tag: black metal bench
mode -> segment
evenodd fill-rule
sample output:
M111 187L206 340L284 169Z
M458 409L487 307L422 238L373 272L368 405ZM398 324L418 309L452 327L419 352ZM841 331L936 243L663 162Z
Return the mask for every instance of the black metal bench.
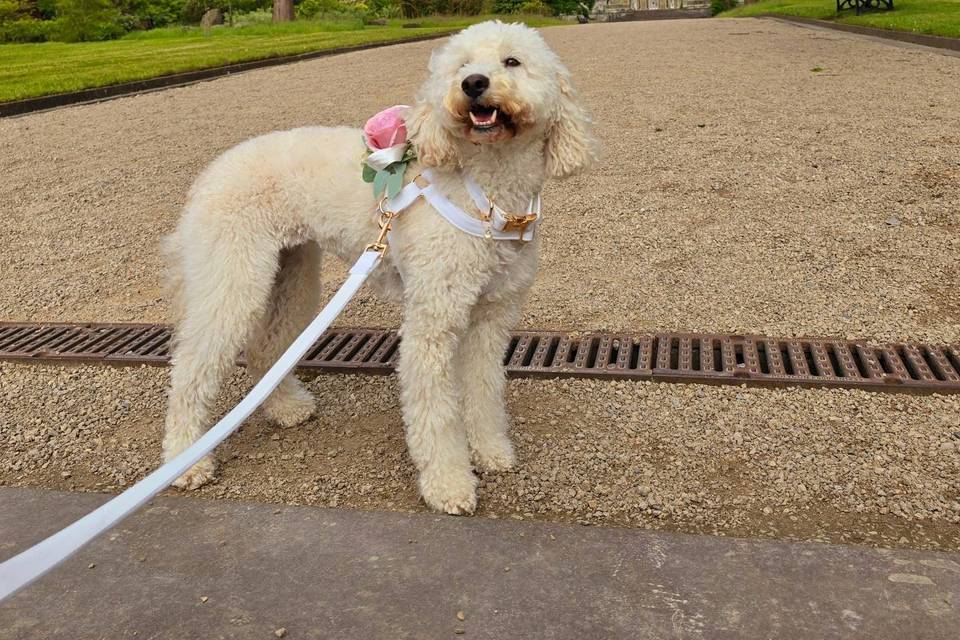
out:
M879 9L884 7L888 10L894 10L893 0L836 0L837 12L847 8L855 9L857 15L861 14L863 10L874 8Z

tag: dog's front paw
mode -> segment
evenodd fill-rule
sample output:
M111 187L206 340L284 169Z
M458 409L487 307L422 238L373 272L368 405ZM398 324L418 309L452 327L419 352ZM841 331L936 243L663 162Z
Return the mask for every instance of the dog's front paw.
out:
M420 473L419 482L421 493L427 505L433 509L452 515L468 515L474 512L477 502L476 494L477 478L471 471L431 470L425 470Z
M213 481L215 477L216 464L212 457L208 455L202 459L173 483L173 486L185 490L193 490L198 488Z
M472 444L474 462L478 470L490 472L505 471L512 469L516 462L516 456L509 438L505 436L496 436Z

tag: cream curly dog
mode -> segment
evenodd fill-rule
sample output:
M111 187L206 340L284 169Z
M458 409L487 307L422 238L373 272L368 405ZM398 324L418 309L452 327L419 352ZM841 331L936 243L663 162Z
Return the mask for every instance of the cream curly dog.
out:
M177 323L163 454L169 460L198 439L209 424L216 394L240 351L245 348L250 374L259 379L318 311L321 255L328 251L351 263L377 235L374 199L369 184L362 181L360 165L365 149L360 130L349 128L307 127L260 136L229 150L211 164L193 185L179 226L168 240ZM538 242L490 241L458 231L420 199L396 220L387 261L378 269L376 285L402 295L405 307L398 369L408 451L418 470L421 494L430 507L457 515L475 510L477 480L472 469L505 470L516 459L507 433L502 355L536 271ZM536 31L519 24L486 22L459 32L431 57L429 77L405 120L421 166L433 168L435 185L463 211L475 212L461 176L467 172L501 208L521 212L548 177L563 177L586 168L596 157L587 115L575 100L569 73ZM314 412L314 399L293 375L287 377L264 405L265 414L285 427L301 423ZM215 461L209 456L176 481L180 488L196 488L214 478ZM407 181L419 170L411 166Z

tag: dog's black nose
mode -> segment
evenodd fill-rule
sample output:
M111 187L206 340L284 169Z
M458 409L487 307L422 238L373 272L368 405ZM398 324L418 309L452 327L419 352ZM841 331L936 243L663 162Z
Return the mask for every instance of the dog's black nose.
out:
M489 80L486 76L479 74L471 74L462 81L461 86L464 93L471 98L475 99L482 95L489 86Z

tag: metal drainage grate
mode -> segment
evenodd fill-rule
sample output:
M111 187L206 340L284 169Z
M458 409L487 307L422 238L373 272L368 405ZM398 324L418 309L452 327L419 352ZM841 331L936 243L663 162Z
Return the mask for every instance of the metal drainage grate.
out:
M503 359L511 376L625 378L727 384L754 383L780 385L830 386L960 393L960 347L897 343L875 347L860 341L770 338L761 336L674 333L637 336L607 333L572 336L554 332L516 332ZM100 362L106 364L168 364L170 326L135 324L48 324L0 323L0 360ZM332 329L314 344L299 366L305 370L385 374L395 367L400 338L392 330Z

